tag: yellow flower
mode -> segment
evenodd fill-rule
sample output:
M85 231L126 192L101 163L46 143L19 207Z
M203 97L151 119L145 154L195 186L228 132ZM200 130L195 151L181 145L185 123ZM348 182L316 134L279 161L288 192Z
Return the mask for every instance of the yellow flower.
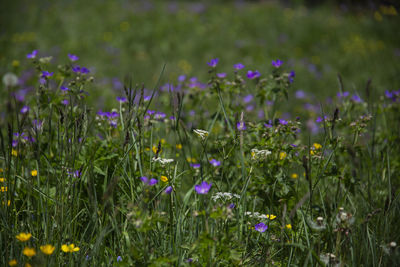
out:
M16 266L17 265L17 261L14 259L12 260L11 260L8 262L9 266Z
M273 220L277 217L276 216L272 214L268 214L266 215L268 219Z
M188 156L187 161L192 163L196 163L198 161L194 158L189 157Z
M286 228L288 229L292 229L292 225L290 224L286 224Z
M0 182L5 182L5 178L0 178Z
M35 177L35 175L36 177L38 173L37 170L32 170L31 173L31 175Z
M26 233L22 232L16 236L17 239L22 242L28 241L32 236L30 233Z
M15 67L19 67L20 63L18 60L13 60L12 62L12 66Z
M47 255L51 255L54 252L55 248L55 247L49 244L47 244L43 246L40 246L40 249L43 253Z
M161 141L161 144L165 144L166 142L166 140L164 139L159 140Z
M298 174L296 173L292 173L291 176L291 178L296 179L298 178Z
M34 248L26 247L25 247L23 251L23 254L28 257L30 257L28 258L32 257L36 255L36 252Z
M168 177L166 176L161 176L161 181L164 182L168 182Z
M323 146L318 143L314 143L313 146L316 150L317 148L317 150L323 148L321 147Z
M76 252L79 251L79 247L75 247L75 245L73 244L68 244L70 245L64 244L61 248L63 252L68 253Z
M283 152L280 152L279 156L280 160L282 160L286 158L287 154L288 153L281 151Z
M157 153L158 147L157 146L153 146L152 149L153 153ZM162 149L160 149L159 153L162 152Z
M29 263L27 263L26 262L25 267L31 267L33 266Z
M8 191L8 187L1 187L1 192L7 192Z
M9 199L7 202L7 206L10 206L11 201ZM2 205L5 205L5 203L6 202L2 201Z
M18 156L18 152L16 150L12 149L12 153L11 151L12 156L16 156L14 157Z
M182 149L182 144L176 144L176 148L178 149Z

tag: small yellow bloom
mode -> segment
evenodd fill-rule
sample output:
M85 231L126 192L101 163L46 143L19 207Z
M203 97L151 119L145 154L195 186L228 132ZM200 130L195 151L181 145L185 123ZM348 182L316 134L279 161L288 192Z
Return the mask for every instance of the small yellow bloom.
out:
M277 217L276 216L272 214L268 214L266 215L268 219L273 220Z
M164 182L168 182L168 177L166 176L161 176L161 181Z
M75 247L75 245L73 244L68 244L70 245L64 244L61 248L63 252L68 253L76 252L79 251L79 247Z
M16 156L14 157L18 156L18 152L16 150L12 149L12 153L11 151L12 156Z
M36 177L38 173L37 170L32 170L31 173L31 175L35 177L35 175Z
M22 232L16 236L17 239L22 242L28 241L32 236L30 233L26 233Z
M291 178L296 179L298 178L298 174L296 173L292 173L291 176Z
M36 252L34 248L26 247L25 247L23 251L23 254L28 257L30 258L36 255Z
M286 224L286 228L288 229L292 229L292 225L290 224Z
M176 148L178 149L182 149L182 144L176 144Z
M152 149L153 153L157 153L158 146L157 148L157 146L153 146ZM160 149L159 153L162 152L162 149Z
M8 187L1 187L1 192L7 192L8 191Z
M51 255L54 252L55 248L55 247L49 244L47 244L43 246L40 246L40 249L43 253L47 255Z
M287 154L288 153L281 151L283 152L280 152L279 156L280 160L284 160L286 158Z
M187 161L192 163L196 163L198 161L194 158L189 157L188 156Z
M16 266L17 265L17 261L14 259L12 260L11 260L8 262L9 266Z
M25 267L31 267L33 266L29 263L27 263L26 262Z
M5 178L0 178L0 182L5 182Z
M17 60L13 60L12 62L12 66L15 67L19 67L20 66L20 62Z
M145 148L146 151L150 151L150 148L146 147L148 148Z
M314 143L313 146L316 150L317 148L317 150L322 148L322 145L318 143Z
M161 141L161 144L165 144L166 142L166 140L164 139L159 140Z

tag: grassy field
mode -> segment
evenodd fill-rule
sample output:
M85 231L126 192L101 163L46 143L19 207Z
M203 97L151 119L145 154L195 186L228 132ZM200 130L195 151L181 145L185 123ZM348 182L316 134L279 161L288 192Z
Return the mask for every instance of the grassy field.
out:
M396 224L400 218L400 142L399 35L395 34L399 19L395 7L382 6L375 9L327 6L308 8L300 5L286 6L276 3L216 1L213 5L192 2L102 1L17 2L8 2L0 17L9 24L0 34L0 73L2 77L0 111L0 266L272 266L395 266L400 260L400 231Z

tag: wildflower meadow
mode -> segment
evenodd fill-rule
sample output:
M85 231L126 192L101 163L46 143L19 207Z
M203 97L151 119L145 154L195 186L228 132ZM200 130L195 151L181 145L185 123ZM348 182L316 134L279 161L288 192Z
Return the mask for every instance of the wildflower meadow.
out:
M270 56L240 52L242 59L226 55L221 48L205 47L208 56L201 61L192 49L181 69L169 66L167 61L160 63L150 62L152 69L137 70L150 80L139 80L122 65L118 81L107 75L109 64L102 55L95 59L83 49L67 49L69 39L63 49L45 49L47 40L31 45L20 45L9 49L14 61L4 63L9 56L1 57L0 142L0 266L398 266L400 259L400 229L396 224L400 218L400 107L399 56L390 58L387 48L382 48L382 58L388 57L387 66L376 66L376 81L373 72L367 80L360 69L342 73L323 72L323 67L310 70L310 63L298 65L291 58L290 53ZM249 15L259 11L257 7L292 12L326 12L326 7L293 6L292 11L278 3L270 4L239 1L218 7L229 17L227 9L243 8ZM398 21L396 6L382 6L371 11L363 9L367 23L387 23L387 30ZM192 3L185 7L198 16L213 17L213 7ZM141 12L160 12L166 3L143 1ZM392 33L381 32L388 46L397 46ZM345 54L341 60L353 66L355 56ZM250 60L249 56L262 57L263 64ZM161 29L165 22L161 16L155 22ZM179 3L168 9L178 8L177 16L182 16ZM366 53L379 48L365 45ZM322 55L329 65L332 55ZM320 17L315 13L310 20L319 21ZM318 88L322 84L330 84L330 88ZM366 59L379 58L379 52ZM120 72L116 63L113 74ZM120 24L121 29L130 28L125 24ZM116 5L105 1L108 7Z

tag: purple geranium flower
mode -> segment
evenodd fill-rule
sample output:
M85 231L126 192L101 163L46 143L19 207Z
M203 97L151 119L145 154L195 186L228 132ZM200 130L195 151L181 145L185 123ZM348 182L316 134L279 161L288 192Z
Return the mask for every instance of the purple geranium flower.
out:
M342 93L340 92L337 93L337 97L339 97L340 98L349 96L349 92L346 91Z
M248 94L250 95L246 95L243 99L244 103L248 103L252 101L254 97L253 96L252 94Z
M291 83L293 83L294 79L294 78L296 75L294 70L292 70L289 74L288 76L290 84Z
M59 88L63 91L69 91L69 88L64 86L62 86Z
M24 114L28 112L30 110L29 106L25 106L21 108L20 113Z
M68 54L69 59L73 62L79 60L79 57L73 54Z
M247 128L244 122L238 122L237 124L237 128L239 131L243 131L247 129Z
M141 178L140 176L141 181L145 184L151 186L152 186L158 183L158 180L154 178L152 178L149 180L146 176L142 176Z
M207 194L209 191L212 185L212 183L208 183L204 181L201 184L197 185L195 185L195 191L199 194Z
M121 103L123 103L127 101L128 100L124 97L116 97L116 100Z
M185 81L186 77L185 75L180 75L178 78L178 82L182 82L181 83Z
M121 256L118 256L117 258L117 262L121 262L123 260Z
M190 166L195 169L201 168L199 167L202 166L198 163L190 163Z
M283 63L284 62L278 59L276 61L272 61L272 65L277 68L279 68Z
M55 72L51 72L51 73L47 71L42 71L41 78L46 78L51 77L54 73Z
M268 228L268 226L261 222L262 223L259 223L254 226L256 231L258 231L262 233L266 231Z
M172 186L168 186L164 191L165 194L170 194L173 190Z
M263 124L265 125L264 126L268 128L272 128L273 127L272 122L272 120L268 120L268 122Z
M260 77L261 74L260 73L258 70L253 71L249 70L247 73L247 78L250 79L254 79Z
M211 61L207 63L209 66L214 68L215 67L216 67L219 61L219 59L217 58L213 59L211 59Z
M279 123L282 125L286 125L289 123L287 121L283 119L279 119Z
M61 101L62 104L66 106L67 104L68 106L69 102L67 99L65 99Z
M238 63L234 65L233 64L234 69L239 70L244 68L245 67L242 63Z
M218 73L216 74L218 78L222 78L221 79L226 77L226 73Z
M32 59L36 57L38 53L38 50L33 50L31 53L27 54L27 58L28 58Z
M362 99L356 94L354 94L351 99L352 100L357 103L363 102L362 101Z
M209 161L210 163L211 164L215 167L217 167L221 165L221 162L215 159L212 159Z
M295 97L298 99L302 99L306 97L306 95L304 91L300 90L298 90L297 92L296 90Z

